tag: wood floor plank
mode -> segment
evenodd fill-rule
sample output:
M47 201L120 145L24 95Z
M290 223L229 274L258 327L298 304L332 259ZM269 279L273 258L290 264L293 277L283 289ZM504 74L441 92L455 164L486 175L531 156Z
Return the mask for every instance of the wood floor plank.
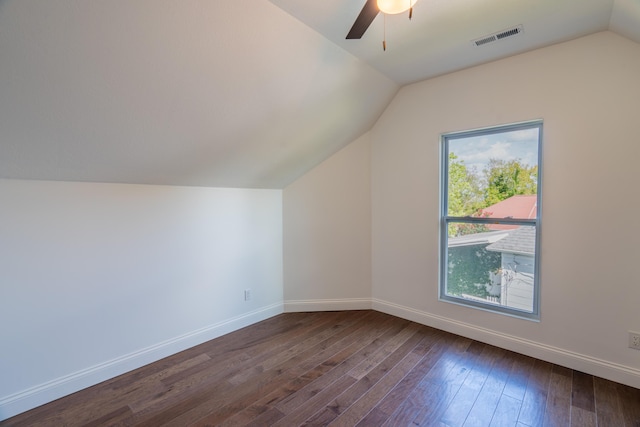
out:
M454 367L456 358L457 351L454 350L459 342L458 337L450 334L443 334L442 339L442 351L432 354L431 362L435 362L430 367L426 375L421 379L417 385L407 396L385 423L384 426L409 425L428 408L437 407L439 403L441 387L443 388L447 377Z
M378 328L372 329L371 324L373 319L369 316L356 325L354 325L354 329L343 337L338 339L335 343L316 354L297 367L298 377L284 385L277 388L246 408L225 421L222 425L243 425L251 419L252 414L260 414L293 395L299 391L361 350L368 343L375 340L377 336L392 326L393 319L387 316L383 319L378 316ZM387 330L386 333L393 333Z
M160 372L167 371L179 366L183 366L191 358L205 356L212 360L215 356L221 356L227 358L239 345L243 346L255 336L260 336L262 341L267 342L274 334L283 333L288 330L293 330L304 324L311 324L318 318L308 313L292 313L291 317L276 316L259 323L222 336L194 347L186 351L180 352L153 363L149 364L123 375L117 377L100 384L116 390L128 387L139 379L146 379Z
M483 352L479 354L475 365L458 392L445 411L440 421L444 424L451 427L464 425L475 404L483 389L485 384L491 373L503 367L495 364L501 361L501 358L496 358L496 353L500 354L495 347L483 345L479 348ZM472 350L472 345L469 350Z
M298 426L396 426L423 425L431 427L482 427L507 425L521 427L550 426L640 427L640 390L528 357L372 310L359 311L296 313L282 314L202 344L1 422L0 427L47 426Z
M555 365L552 368L547 397L543 426L553 427L558 426L570 426L572 380L573 372L569 369Z
M594 377L595 406L597 417L597 426L624 426L625 422L623 416L622 417L623 412L617 392L617 385L611 381L596 377Z
M516 425L521 406L522 406L522 401L509 395L503 393L499 401L489 425L491 427L504 427Z
M504 389L503 394L514 398L520 401L523 400L526 392L529 379L529 375L535 361L534 359L524 355L518 354L512 366L512 369Z
M412 335L406 337L406 341L392 353L389 354L364 376L355 381L353 385L339 393L336 393L324 409L320 409L316 414L308 414L311 416L305 423L312 425L322 424L326 425L348 408L369 390L379 381L398 363L410 352L415 351L419 346L422 351L426 351L426 347L421 346L423 340L427 339L426 335L419 332L421 328L417 328L412 324L403 331L410 331ZM365 365L370 366L370 361L376 358L371 358L364 361L355 368ZM353 378L354 369L351 369L346 375L356 380L357 376ZM386 346L374 354L378 354L382 352L386 353L388 346ZM361 372L356 369L355 372Z
M465 427L484 427L489 425L490 423L506 384L514 361L513 354L504 350L493 347L489 347L488 352L491 353L494 361L488 376L463 425Z
M435 425L440 422L442 417L451 403L455 398L470 374L476 366L478 362L479 355L477 351L467 351L473 342L469 340L464 346L454 347L450 355L449 364L453 367L441 385L438 391L436 404L423 408L413 422L417 425ZM455 340L460 343L463 340Z
M596 427L597 424L596 415L594 412L588 411L576 406L571 406L571 427Z
M615 384L618 391L618 397L620 401L620 404L623 410L622 415L625 422L625 426L630 427L640 427L640 389L633 388L622 384Z
M540 360L536 360L531 369L520 413L518 419L519 423L532 427L538 427L543 425L544 421L543 415L545 410L548 391L552 368L552 364Z
M270 409L254 419L246 423L240 424L239 425L250 427L258 427L271 426L285 415L279 411L275 408Z
M256 371L249 381L245 381L238 383L229 383L230 389L220 398L214 402L208 401L190 409L174 419L166 425L181 426L196 420L200 423L217 425L263 395L265 390L271 390L295 379L301 373L295 369L297 357L308 353L301 350L300 344L294 341L291 348L296 348L295 352L283 351L278 354L286 354L282 361L282 366L277 369L264 368ZM329 370L341 362L326 361L322 364L323 370ZM310 349L315 347L319 343L315 340L306 340L302 342ZM322 329L317 328L314 332L319 336L327 337ZM337 331L343 328L330 328ZM296 356L290 357L296 353Z
M573 373L572 385L571 406L579 408L585 411L595 413L595 402L594 391L593 376L575 370Z
M206 342L198 351L206 352L212 357L238 350L246 351L252 355L259 353L265 346L269 346L274 340L280 337L287 336L292 339L296 336L306 332L311 328L315 327L321 322L331 321L337 312L328 313L312 312L310 313L287 313L293 315L290 320L286 317L277 316L249 327L244 328L231 334L225 335L215 340L222 342L209 345Z
M280 383L287 381L284 386L289 394L293 388L289 387L296 378L304 378L306 381L310 382L337 366L353 354L353 350L346 351L341 351L323 362L310 371L304 373L299 369L291 369L291 373L284 367L276 371L289 374L280 379ZM246 395L241 399L234 399L232 403L225 406L199 421L204 423L218 425L230 416L248 406L251 401L256 401L263 393L259 390L255 389L253 392ZM273 388L271 383L269 389Z
M284 401L322 376L350 357L360 349L359 345L353 344L342 350L326 361L321 363L314 368L292 378L287 382L278 387L273 391L231 416L220 425L242 425L250 420L256 415L276 407L278 403ZM322 389L319 388L310 393L312 395ZM278 412L284 416L285 414L278 409Z
M56 426L65 424L69 420L73 420L73 425L84 425L122 408L130 400L139 398L148 394L162 393L166 388L158 381L143 381L144 385L134 388L128 388L125 393L113 390L107 387L94 386L49 404L23 414L26 416L21 425L36 426Z
M350 370L347 374L358 380L362 378L383 362L410 338L420 329L419 325L412 323L410 323L403 329L389 340L385 345L369 357L361 362L359 365Z
M256 401L249 404L221 424L231 426L247 424L252 419L269 410L274 405L288 397L326 372L344 361L362 347L360 339L370 327L371 322L380 321L380 316L376 317L373 312L369 312L361 317L348 328L326 340L315 348L310 348L308 358L304 354L297 356L299 360L291 368L292 372L298 376L293 380L267 394ZM391 319L388 316L382 324L388 324Z
M84 427L89 427L112 426L117 425L122 422L123 422L133 414L128 406L124 406L117 409L98 418L96 418L85 424L84 423Z
M306 387L326 373L332 370L357 353L362 350L362 339L353 341L345 341L346 347L339 346L337 349L338 352L316 366L306 371L304 370L309 367L304 365L298 377L284 385L276 389L234 416L229 419L230 423L225 423L222 425L238 425L244 420L250 419L252 413L259 413L284 401L293 397L297 392L307 393L297 398L302 401L307 397L312 396L323 388L321 386L310 390ZM344 367L339 371L333 371L331 376L338 377L344 374Z
M332 316L319 323L301 323L297 329L276 327L277 333L266 333L273 339L252 338L248 337L244 343L239 340L231 341L225 345L229 353L219 353L211 355L210 361L173 374L162 379L164 385L171 388L172 394L181 394L184 389L196 388L200 383L207 382L223 381L243 370L258 364L264 359L277 352L293 340L311 334L316 330L330 324L336 318ZM155 403L157 398L149 402L132 402L133 412L138 412Z
M410 373L387 394L374 410L376 413L371 415L372 425L383 425L395 412L405 400L408 395L413 391L439 358L444 350L444 345L441 341L443 334L431 328L425 330L425 337L423 342L413 351L418 355L423 354L422 358Z
M345 319L336 320L331 327L317 330L311 335L302 339L296 344L290 347L285 348L280 352L273 355L252 368L243 370L227 380L233 384L239 384L248 380L254 375L274 368L284 363L298 355L305 353L311 348L315 348L322 343L337 335L352 324L354 320L348 321L344 321Z
M311 398L303 405L299 406L272 425L275 427L282 427L302 425L305 421L322 408L326 406L336 395L342 393L345 389L349 389L357 380L348 375L343 375L331 384L320 391Z
M139 424L152 426L161 423L167 424L172 421L178 425L188 422L193 422L205 416L210 412L226 405L231 400L251 391L253 385L236 387L224 380L234 375L241 369L246 369L250 363L258 363L273 354L280 351L294 339L311 335L331 326L331 322L338 321L345 313L333 313L315 324L306 324L300 327L300 331L288 330L285 336L278 335L273 338L271 345L258 338L249 340L252 346L256 345L263 347L263 351L252 358L241 362L230 360L229 363L234 369L227 368L223 370L215 366L199 371L191 372L189 376L173 383L173 377L168 380L172 388L166 395L157 396L151 404L139 410L134 409L134 418L129 421L135 423L144 418ZM278 372L264 372L254 377L254 382L259 386L276 380ZM218 384L214 389L209 385L213 383ZM281 382L289 380L285 378Z
M329 372L301 389L286 399L277 404L278 409L286 414L291 412L300 406L324 388L332 383L380 349L384 344L403 328L407 324L404 322L393 322L393 324L374 330L369 334L362 337L358 340L358 344L365 345L361 348L344 362L337 366Z
M365 393L352 405L329 425L337 426L346 425L354 426L369 413L386 394L388 390L392 388L405 377L410 370L418 363L421 357L413 353L409 353L402 361L395 366L378 382Z
M372 410L362 419L360 421L356 426L358 427L379 426L383 425L388 418L388 414L386 414L377 406Z

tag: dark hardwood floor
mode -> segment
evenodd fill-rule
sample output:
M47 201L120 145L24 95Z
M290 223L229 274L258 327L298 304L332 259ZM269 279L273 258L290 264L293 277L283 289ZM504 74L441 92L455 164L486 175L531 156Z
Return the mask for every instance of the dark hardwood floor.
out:
M283 314L203 344L4 421L0 426L99 426L103 425L170 426L206 425L213 426L322 426L326 425L345 426L584 426L640 427L640 390L531 358L374 311L299 313Z

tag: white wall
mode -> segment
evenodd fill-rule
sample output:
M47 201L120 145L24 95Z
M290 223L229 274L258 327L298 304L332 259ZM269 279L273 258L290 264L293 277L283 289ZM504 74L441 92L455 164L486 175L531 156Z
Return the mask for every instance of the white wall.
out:
M294 311L371 308L371 198L370 175L370 139L367 133L292 184L285 188L283 195L284 249L284 288L285 310Z
M640 107L640 45L609 32L601 33L403 87L371 132L372 146L373 307L378 309L640 387L640 352L627 348L627 330L640 331L640 286L638 267L640 256L640 227L634 217L640 210L637 185L640 154L638 122ZM543 118L544 122L541 249L541 322L536 323L438 301L439 140L442 133Z
M63 395L249 324L282 312L282 191L31 181L0 180L0 381L0 420ZM252 300L245 303L243 290L252 288Z

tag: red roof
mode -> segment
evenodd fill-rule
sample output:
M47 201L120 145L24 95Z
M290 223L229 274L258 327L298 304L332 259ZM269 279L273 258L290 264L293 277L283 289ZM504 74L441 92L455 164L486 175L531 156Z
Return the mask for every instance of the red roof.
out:
M482 216L492 218L535 219L537 214L537 195L516 195L481 210ZM518 226L510 225L504 225L494 224L487 227L492 230L505 230L518 228Z

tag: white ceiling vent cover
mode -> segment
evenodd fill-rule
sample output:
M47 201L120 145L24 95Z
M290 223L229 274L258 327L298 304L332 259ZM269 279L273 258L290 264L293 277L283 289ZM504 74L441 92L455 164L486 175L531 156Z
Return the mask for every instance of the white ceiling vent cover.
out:
M523 32L523 26L519 25L499 32L484 36L477 39L471 41L477 47L481 46L520 34Z

